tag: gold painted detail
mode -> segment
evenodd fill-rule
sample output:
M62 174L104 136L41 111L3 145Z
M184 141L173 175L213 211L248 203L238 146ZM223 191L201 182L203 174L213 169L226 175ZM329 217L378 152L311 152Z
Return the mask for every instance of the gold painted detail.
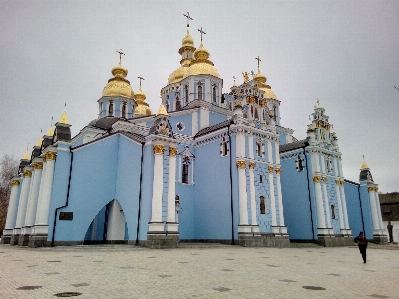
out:
M156 154L164 154L165 148L165 146L163 145L154 145L153 150L155 155Z
M30 160L30 155L28 151L26 151L22 159L23 160Z
M171 147L169 147L169 156L176 156L177 152L177 148Z
M67 116L66 112L64 111L59 121L57 122L60 124L70 125L70 123Z
M47 154L46 152L44 156L45 160L45 161L49 161L54 160L56 159L57 153L55 152L47 152Z
M320 179L324 182L322 183L326 183L327 179L326 177L323 177Z
M281 168L276 168L276 170L275 170L277 175L280 175L281 171Z
M12 186L19 186L20 182L19 180L12 180L11 183Z
M31 177L32 175L32 171L30 170L25 170L23 173L23 177Z
M35 168L38 169L43 169L43 163L41 162L36 162L36 164Z
M345 183L342 179L340 182L341 187L342 186L344 186L344 182Z
M378 187L375 187L375 191L378 192L379 188L378 190Z
M340 185L340 180L335 180L336 185Z
M273 173L274 169L274 167L272 166L268 166L268 171L271 175Z
M331 126L328 124L326 125L325 126L326 130L330 130Z
M238 102L234 104L234 107L242 108L242 104L239 102Z
M246 165L246 161L242 160L240 160L236 162L236 164L239 169L245 169Z
M373 187L368 187L368 191L371 192L375 191L375 188Z
M253 170L255 167L255 162L249 162L249 169Z
M314 176L313 179L314 182L316 183L320 183L320 176Z
M321 121L317 121L316 123L316 127L319 128L323 127L323 122Z
M260 100L260 105L262 108L266 107L266 101L264 100Z

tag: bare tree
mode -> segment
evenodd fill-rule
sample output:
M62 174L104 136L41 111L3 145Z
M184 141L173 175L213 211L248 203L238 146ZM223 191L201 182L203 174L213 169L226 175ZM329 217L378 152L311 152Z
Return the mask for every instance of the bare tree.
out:
M7 154L0 158L0 237L2 233L5 225L7 214L9 198L10 198L11 185L11 181L14 176L17 175L19 162L16 158Z

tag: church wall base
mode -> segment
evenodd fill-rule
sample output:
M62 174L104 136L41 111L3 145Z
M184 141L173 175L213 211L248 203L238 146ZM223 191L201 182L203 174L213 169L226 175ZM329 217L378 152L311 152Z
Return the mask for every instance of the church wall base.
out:
M10 244L11 240L11 235L6 235L8 236L3 235L1 238L1 244Z
M284 234L280 235L268 233L263 233L259 234L255 234L253 235L245 234L239 234L238 237L238 243L240 246L249 247L288 247L290 246L290 242L288 234Z
M19 238L19 234L17 235L12 235L10 241L10 245L18 245Z
M179 234L147 234L147 240L145 241L139 241L139 245L142 246L149 248L155 249L176 248L179 246Z
M51 242L47 240L49 236L45 235L38 235L40 236L34 235L29 237L28 247L34 248L39 247L49 247L51 246Z
M388 243L388 239L386 235L373 235L373 242L381 245L387 245Z
M351 235L318 235L318 238L317 243L325 247L337 247L348 246L352 246L354 245L353 236Z
M18 246L28 246L29 240L29 234L23 234L23 235L21 234L18 239Z

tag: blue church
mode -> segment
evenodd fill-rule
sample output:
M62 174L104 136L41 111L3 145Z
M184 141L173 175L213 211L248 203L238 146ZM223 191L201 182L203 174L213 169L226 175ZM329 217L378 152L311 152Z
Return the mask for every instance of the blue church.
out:
M99 115L75 136L71 136L70 123L65 110L59 120L21 160L19 171L13 179L5 230L2 239L3 243L28 247L108 243L134 244L154 248L178 247L179 242L217 242L247 246L289 246L290 241L312 241L327 246L353 245L353 232L365 231L367 238L383 245L387 240L383 230L378 197L378 185L374 183L369 169L364 161L360 173L360 184L345 180L342 170L342 159L336 135L323 108L318 103L314 109L305 140L297 140L293 135L293 130L282 126L280 122L280 103L261 71L259 56L257 74L243 72L243 82L239 85L234 84L228 93L222 93L223 81L202 42L202 29L199 47L195 47L187 24L187 33L178 52L181 56L180 66L170 74L167 85L161 89L161 104L154 115L150 109L140 83L139 91L134 92L127 78L128 70L123 67L121 57L118 65L112 69L112 77L106 84L98 101L99 111L93 111L93 116Z

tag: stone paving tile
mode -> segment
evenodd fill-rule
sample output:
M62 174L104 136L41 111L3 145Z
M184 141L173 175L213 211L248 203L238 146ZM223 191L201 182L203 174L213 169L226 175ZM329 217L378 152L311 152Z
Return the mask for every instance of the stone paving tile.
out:
M374 247L368 249L368 263L363 264L357 247L326 248L316 247L310 251L305 248L247 248L235 246L220 246L209 248L183 248L168 250L154 250L127 245L85 246L45 248L30 248L6 245L0 245L0 264L0 298L55 298L54 294L64 292L79 292L83 294L74 298L324 298L399 298L397 288L399 281L399 250L383 250ZM24 286L42 286L33 290L17 290ZM327 290L303 289L304 286L322 287ZM48 273L60 273L55 276ZM264 260L265 255L270 259ZM358 285L362 290L360 294Z

